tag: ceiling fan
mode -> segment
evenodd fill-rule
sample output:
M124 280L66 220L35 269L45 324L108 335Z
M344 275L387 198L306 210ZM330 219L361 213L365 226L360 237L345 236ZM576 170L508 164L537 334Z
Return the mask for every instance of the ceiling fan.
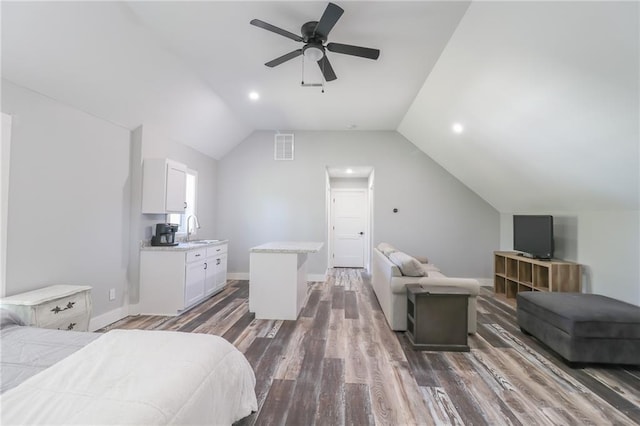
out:
M335 80L337 77L326 55L326 51L377 60L381 51L376 49L330 42L325 45L330 32L343 13L343 9L333 3L329 3L319 21L309 21L302 25L300 36L260 20L256 19L251 20L250 24L289 38L297 42L303 42L304 46L270 61L264 64L269 67L274 67L301 55L305 58L317 62L326 82Z

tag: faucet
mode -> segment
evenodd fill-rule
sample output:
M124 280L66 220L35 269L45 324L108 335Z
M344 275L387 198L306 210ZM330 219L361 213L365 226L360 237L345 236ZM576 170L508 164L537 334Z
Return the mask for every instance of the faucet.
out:
M187 242L190 241L190 237L192 233L196 231L194 230L200 228L199 222L197 216L193 215L191 215L187 217L186 225L187 229ZM191 229L189 225L190 223L190 219L193 218L194 220L194 227L193 231Z

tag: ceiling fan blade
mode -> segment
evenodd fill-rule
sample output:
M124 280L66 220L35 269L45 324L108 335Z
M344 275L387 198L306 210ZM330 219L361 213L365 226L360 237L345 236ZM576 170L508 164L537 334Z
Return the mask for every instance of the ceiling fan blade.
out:
M326 49L332 52L344 54L366 58L371 59L378 59L380 52L378 49L367 48L363 47L343 44L337 43L329 43L326 45Z
M332 29L338 20L344 12L344 10L338 6L332 3L329 3L326 8L315 29L314 35L322 37L325 40Z
M337 77L326 55L324 55L321 59L317 61L318 64L324 77L325 81L329 82L337 79Z
M289 38L295 41L301 42L303 41L302 37L290 32L270 24L263 21L256 19L250 20L250 24Z
M302 54L302 49L297 49L273 60L266 63L264 64L269 67L274 67L281 64Z

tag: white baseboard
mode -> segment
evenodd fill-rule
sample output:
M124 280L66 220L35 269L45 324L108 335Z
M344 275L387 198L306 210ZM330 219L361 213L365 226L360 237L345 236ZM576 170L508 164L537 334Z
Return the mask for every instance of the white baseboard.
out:
M227 276L227 280L249 280L249 273L228 273Z
M227 273L227 280L250 280L250 274L248 273ZM326 279L326 273L324 274L307 274L307 280L314 282L324 282Z
M491 278L477 278L477 279L481 286L493 287L494 283L494 280Z
M307 274L307 281L312 282L322 282L326 281L326 273L324 274Z
M138 315L140 314L140 304L138 303L136 304L130 304L128 307L128 314L129 316Z
M121 307L105 313L101 315L91 318L89 325L89 331L94 331L104 327L117 321L124 318L129 315L129 307L130 306L126 305Z

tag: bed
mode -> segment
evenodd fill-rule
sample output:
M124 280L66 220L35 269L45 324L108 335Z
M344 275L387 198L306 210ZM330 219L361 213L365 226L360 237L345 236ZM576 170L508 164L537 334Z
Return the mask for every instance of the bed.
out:
M17 424L134 424L138 425L195 424L231 424L257 410L254 372L243 354L221 337L202 334L165 331L113 330L103 334L40 329L22 326L16 318L3 310L0 334L2 387L0 423L4 425Z

